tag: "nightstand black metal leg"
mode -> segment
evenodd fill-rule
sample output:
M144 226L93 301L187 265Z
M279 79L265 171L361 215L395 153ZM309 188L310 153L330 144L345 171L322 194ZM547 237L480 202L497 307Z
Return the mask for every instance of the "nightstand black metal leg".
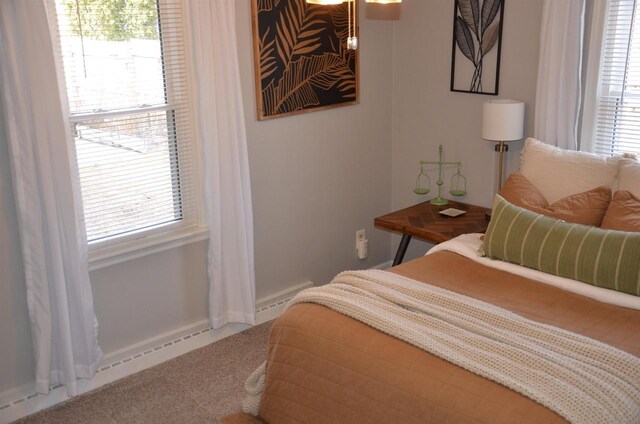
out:
M398 265L402 262L408 246L410 241L411 241L412 236L405 234L402 237L401 241L399 246L392 266L394 266Z

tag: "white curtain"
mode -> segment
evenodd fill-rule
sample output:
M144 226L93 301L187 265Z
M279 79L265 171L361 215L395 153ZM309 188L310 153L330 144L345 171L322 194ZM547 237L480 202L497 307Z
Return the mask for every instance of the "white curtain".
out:
M580 133L580 138L579 149L583 151L592 152L596 152L596 125L598 121L598 111L600 80L600 73L602 64L604 39L606 25L607 13L609 6L609 0L600 0L593 2L590 25L590 34L588 44L583 108L582 117L582 125Z
M581 73L585 0L544 0L541 30L535 114L534 136L540 140L562 148L576 150L577 146L577 132L579 111L581 99Z
M195 109L196 135L204 178L204 191L207 222L210 230L209 253L209 278L210 282L209 313L212 326L217 329L230 322L255 324L255 284L252 207L245 123L241 91L235 23L235 0L195 0L186 3L189 27L190 61L193 65L192 75Z
M87 247L76 164L69 131L64 119L64 110L55 59L53 43L44 0L1 0L0 5L0 96L4 110L21 240L27 289L27 299L36 363L36 388L39 393L47 393L51 384L64 384L70 397L77 394L77 378L93 378L102 354L97 342L97 322L93 308L92 292L89 279Z

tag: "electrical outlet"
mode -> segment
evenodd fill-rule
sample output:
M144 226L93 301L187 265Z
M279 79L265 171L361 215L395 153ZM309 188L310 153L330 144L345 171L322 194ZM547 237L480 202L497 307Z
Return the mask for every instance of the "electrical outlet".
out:
M356 231L356 254L359 259L363 259L367 258L368 254L368 241L366 238L366 233L364 229Z

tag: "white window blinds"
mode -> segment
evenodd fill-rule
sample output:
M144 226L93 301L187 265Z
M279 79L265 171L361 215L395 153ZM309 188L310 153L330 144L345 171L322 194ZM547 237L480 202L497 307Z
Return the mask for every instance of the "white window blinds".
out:
M181 4L176 0L55 0L61 53L70 111L69 121L75 141L87 230L89 242L96 241L168 225L195 221L191 148L190 142Z
M604 34L602 40L602 56L600 64L595 115L595 127L591 143L595 152L613 155L625 152L640 153L640 20L640 2L632 0L609 0L604 26Z

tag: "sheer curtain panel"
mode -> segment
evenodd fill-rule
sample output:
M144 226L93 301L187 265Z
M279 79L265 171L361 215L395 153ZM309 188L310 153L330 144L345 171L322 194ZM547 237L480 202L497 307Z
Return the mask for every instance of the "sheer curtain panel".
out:
M210 235L208 272L210 282L209 313L212 326L217 329L230 322L255 324L255 290L253 224L251 195L246 133L237 52L234 0L194 0L186 3L189 26L190 56L188 60L192 65L192 90L195 106L195 131L204 181L204 200Z
M60 88L48 13L44 0L1 0L0 5L0 95L5 115L14 189L17 207L27 290L27 299L36 363L36 390L40 393L48 393L50 385L64 384L70 397L77 394L77 378L93 378L102 354L97 342L98 327L93 308L92 292L89 279L86 233L84 227L76 162L64 111Z
M581 99L581 74L585 0L544 0L541 30L535 114L534 136L545 143L572 150L577 150L577 131L579 111Z

